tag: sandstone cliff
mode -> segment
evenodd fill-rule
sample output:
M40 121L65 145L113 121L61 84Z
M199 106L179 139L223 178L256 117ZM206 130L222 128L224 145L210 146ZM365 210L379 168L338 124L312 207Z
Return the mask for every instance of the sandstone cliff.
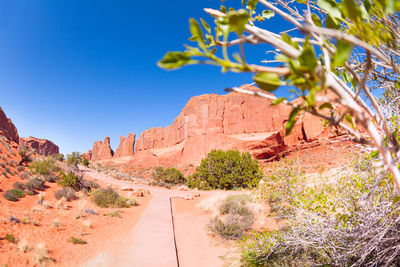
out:
M0 135L6 136L5 137L9 140L17 143L19 142L19 138L17 129L12 122L11 119L7 118L7 117L0 106Z
M110 159L113 157L114 153L115 152L111 149L110 142L110 138L107 136L103 142L99 141L96 141L93 146L92 155L92 161L104 160L105 159Z
M122 136L120 138L120 143L118 147L115 152L114 157L117 158L125 156L133 155L134 153L135 139L136 137L134 133L128 133L130 134L126 137Z
M237 149L241 151L249 151L257 158L270 158L290 147L300 143L328 137L330 133L330 129L326 129L320 119L310 115L300 116L290 136L285 136L285 124L292 108L283 104L272 106L270 100L245 94L231 93L225 95L210 94L197 96L190 99L182 111L171 125L164 128L162 127L152 128L141 133L136 143L134 150L131 149L134 144L134 134L128 142L128 138L121 137L121 142L113 159L123 156L132 155L129 164L150 167L159 165L182 166L193 164L198 165L203 158L213 149ZM96 142L93 148L93 161L111 158L109 152L95 157L95 147L102 147L100 143ZM256 87L248 86L247 89L260 90ZM107 147L107 152L111 149Z
M36 151L39 155L46 156L51 155L51 156L59 154L59 147L52 142L52 141L45 139L41 139L33 137L30 137L26 138L19 138L19 142L20 146L25 146L32 150Z

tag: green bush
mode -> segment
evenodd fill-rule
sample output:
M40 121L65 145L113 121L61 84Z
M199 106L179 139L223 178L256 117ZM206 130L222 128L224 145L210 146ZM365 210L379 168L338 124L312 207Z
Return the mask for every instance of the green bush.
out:
M91 188L97 189L100 188L100 185L96 182L92 180L90 180L89 179L88 184Z
M55 183L58 179L58 177L57 176L53 174L48 174L50 175L44 175L43 177L46 182Z
M25 185L23 183L19 182L15 182L13 186L14 189L17 189L23 191L25 189Z
M69 187L65 187L65 188L60 189L55 192L55 196L58 200L64 197L67 201L73 200L78 198L77 197L73 188Z
M32 192L36 192L34 191L38 190L40 191L45 189L44 180L38 177L34 177L34 178L29 179L27 183L25 184L25 188L30 191Z
M222 202L218 208L219 214L213 217L208 225L209 230L222 237L226 239L238 239L245 235L246 231L249 230L255 219L253 211L244 204L242 204L240 200L228 198Z
M90 163L88 159L87 158L83 158L81 162L83 166L84 166L88 167Z
M101 188L97 190L92 193L93 200L96 205L103 208L114 207L120 208L125 207L129 207L135 204L128 200L130 199L119 196L120 195L111 188L109 187L105 189Z
M189 177L187 185L192 188L197 188L205 190L218 189L252 188L257 186L263 175L256 160L248 153L241 153L236 150L230 150L226 151L218 150L212 150L201 163L194 174Z
M30 163L32 160L30 156L29 150L28 147L24 146L20 146L18 151L18 155L19 153L21 159L19 164L22 165L20 164L26 163Z
M24 196L24 192L22 190L18 189L10 189L12 190L8 190L3 194L4 198L10 201L18 201L19 198L23 198Z
M64 161L64 154L60 153L58 154L53 157L54 159L54 160L62 162Z
M392 182L392 177L385 175L384 170L370 167L375 164L374 160L368 159L357 160L353 164L334 176L320 177L317 182L297 171L297 167L285 166L273 175L265 179L259 190L260 197L276 207L276 214L271 215L284 219L287 226L279 231L262 233L246 239L243 245L242 256L245 263L252 266L400 266L400 256L398 252L400 221L400 205L398 193Z
M71 154L67 154L66 158L67 158L66 162L68 167L75 169L79 168L78 167L78 164L81 163L82 159L82 157L80 153L78 152L72 152Z
M39 175L49 175L52 171L56 171L57 170L57 166L53 158L49 156L43 159L38 159L32 162L31 163L29 167L32 172L33 173Z
M164 169L160 165L153 170L152 177L156 182L160 182L168 184L180 184L185 183L185 179L183 175L180 171L175 168L171 167Z
M66 175L64 172L60 171L59 173L60 179L56 183L63 187L70 187L77 191L79 191L81 188L80 182L78 176L71 172L68 172Z

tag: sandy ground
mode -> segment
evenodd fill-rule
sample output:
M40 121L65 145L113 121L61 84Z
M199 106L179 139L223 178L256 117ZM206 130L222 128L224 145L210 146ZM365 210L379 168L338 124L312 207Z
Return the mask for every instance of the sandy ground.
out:
M44 201L49 204L48 208L38 204L39 195L26 196L15 203L0 197L0 266L35 266L35 258L39 253L38 244L42 243L48 251L46 266L79 266L97 255L111 250L120 244L134 227L152 197L148 194L144 197L136 198L140 206L121 209L99 208L94 205L89 196L70 202L66 202L65 208L56 208L57 201L54 194L60 187L54 183L46 183L47 189L43 191L44 195ZM4 176L0 170L0 187L3 192L12 188L15 182L27 182L19 176L28 169L26 167L17 171L17 164L10 164L11 160L18 162L19 158L15 147L5 145L0 142L1 157L0 164L5 162L11 172ZM88 244L75 245L68 241L72 237L80 238ZM121 218L103 215L120 209ZM4 237L10 233L17 239L17 243L10 243ZM81 211L85 209L91 209L97 212L96 216ZM9 222L11 216L19 219L20 223ZM23 251L21 246L26 243L27 251ZM125 196L130 193L119 191ZM98 182L101 186L106 187L104 183Z
M223 258L230 250L233 244L232 242L224 242L218 238L214 238L207 233L207 225L210 219L211 214L202 210L201 208L197 207L197 204L206 198L210 197L210 193L203 194L201 196L193 200L185 200L177 198L172 198L172 204L174 220L176 242L177 246L179 263L181 267L224 266Z

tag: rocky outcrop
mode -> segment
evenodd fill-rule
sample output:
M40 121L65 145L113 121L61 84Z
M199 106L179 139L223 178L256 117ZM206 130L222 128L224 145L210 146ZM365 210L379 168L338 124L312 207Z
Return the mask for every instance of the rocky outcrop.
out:
M82 154L82 158L85 159L89 160L90 162L92 159L92 150L88 150L88 152Z
M133 155L134 153L135 139L136 137L134 133L128 133L130 134L126 137L122 136L120 138L120 143L118 147L115 152L114 156L112 157L116 158Z
M33 137L30 137L26 138L19 138L19 145L21 146L25 146L32 150L36 151L39 155L46 156L51 155L51 156L59 154L59 147L52 142L52 141L45 139L41 139Z
M92 155L92 161L104 160L105 159L110 159L113 157L114 153L115 152L111 149L110 142L110 137L107 136L103 142L99 141L96 141L93 146Z
M209 94L194 97L190 99L182 111L171 125L164 128L162 127L152 128L141 133L133 151L134 141L134 135L130 134L127 138L121 136L121 142L113 159L125 156L132 155L129 164L147 168L159 165L178 166L198 165L205 156L213 149L237 149L241 151L249 151L255 157L259 159L266 159L271 158L289 148L302 143L322 138L327 138L331 135L331 131L326 129L320 119L308 114L299 116L295 125L290 135L285 136L285 124L293 107L283 104L272 106L269 99L234 92L226 95ZM93 154L93 160L111 158L108 152L95 158L95 148ZM261 90L255 87L246 85L246 89L255 90ZM302 101L298 98L295 102ZM101 142L96 145L102 146Z
M19 142L19 138L17 129L9 118L8 119L1 107L0 108L0 135L2 135L4 136L11 141L18 143Z

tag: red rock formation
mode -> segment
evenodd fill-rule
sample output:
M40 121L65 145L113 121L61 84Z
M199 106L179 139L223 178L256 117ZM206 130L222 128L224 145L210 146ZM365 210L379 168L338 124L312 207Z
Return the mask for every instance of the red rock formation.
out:
M112 157L116 158L132 155L134 154L135 138L135 134L133 133L129 133L128 137L121 136L120 139L120 143L118 147L115 152L114 156Z
M17 129L9 118L8 119L0 106L0 135L2 135L4 136L11 141L13 141L17 143L19 142L19 138Z
M25 146L32 150L34 150L39 154L44 156L53 155L59 154L59 147L49 140L45 139L41 139L33 137L30 137L26 138L19 138L19 145L21 146Z
M114 153L115 152L111 149L110 142L110 138L107 136L104 141L105 142L97 141L93 144L92 161L104 160L105 159L110 159L113 157Z
M141 133L133 153L134 136L132 139L121 137L121 142L114 157L116 159L125 155L133 155L128 163L145 168L159 165L178 166L198 165L205 156L213 149L237 149L241 151L249 151L258 159L270 158L290 147L296 146L302 143L329 137L332 131L325 129L322 121L318 118L307 114L299 116L290 136L285 136L285 124L293 107L283 104L272 106L269 99L234 92L226 95L209 94L194 97L190 99L182 111L171 125L164 128L162 127L152 128ZM111 158L107 152L104 157L99 155L98 159ZM251 90L261 90L252 86L245 86ZM95 160L95 150L93 150L93 160ZM296 99L296 104L303 99Z
M90 162L92 159L92 150L88 150L88 152L82 154L82 158L85 159L89 160Z

